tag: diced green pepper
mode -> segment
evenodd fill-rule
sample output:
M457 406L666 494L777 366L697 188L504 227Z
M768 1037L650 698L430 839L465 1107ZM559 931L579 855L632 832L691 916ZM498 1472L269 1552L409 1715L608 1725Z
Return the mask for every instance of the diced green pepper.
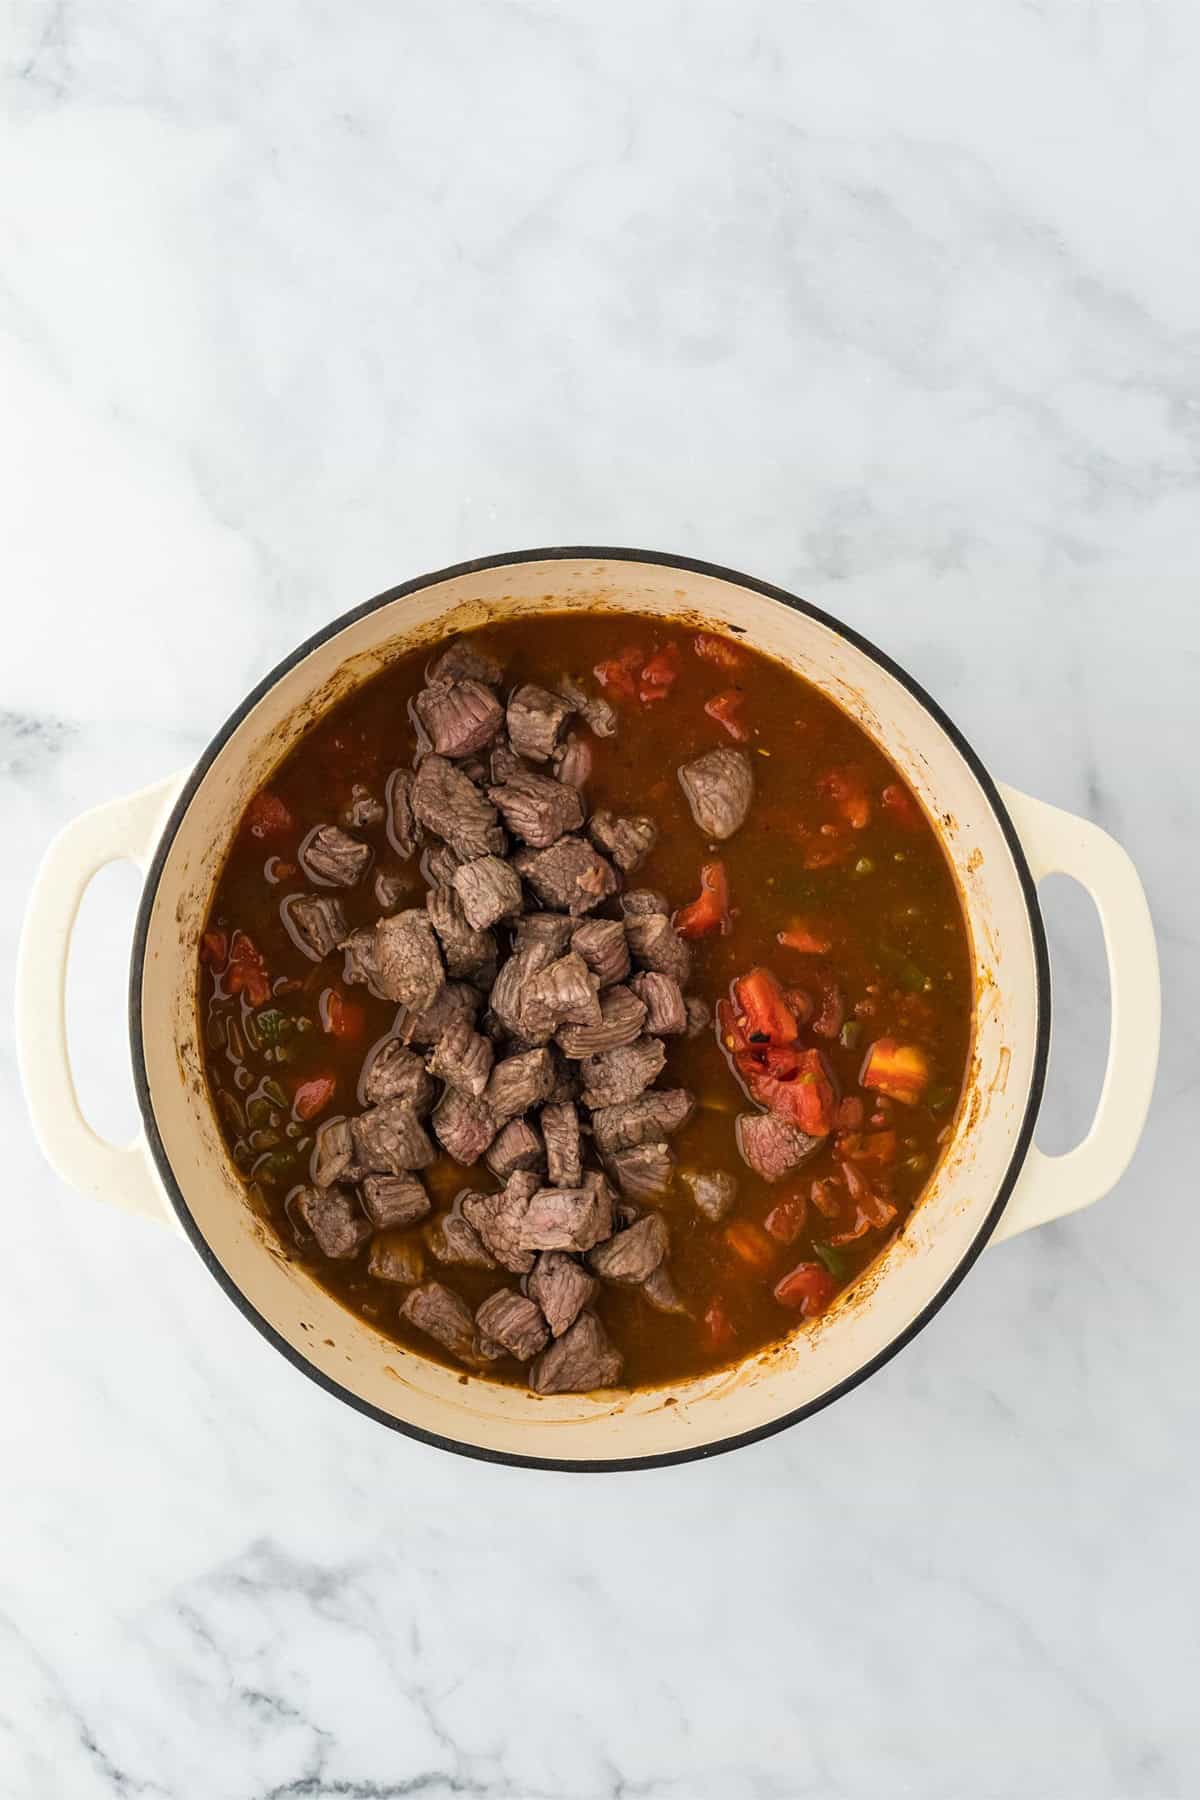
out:
M862 1022L858 1020L850 1020L844 1024L839 1035L839 1044L845 1049L852 1051L858 1047L862 1036Z
M833 1277L838 1280L844 1280L849 1272L846 1258L837 1248L830 1244L813 1241L814 1252Z

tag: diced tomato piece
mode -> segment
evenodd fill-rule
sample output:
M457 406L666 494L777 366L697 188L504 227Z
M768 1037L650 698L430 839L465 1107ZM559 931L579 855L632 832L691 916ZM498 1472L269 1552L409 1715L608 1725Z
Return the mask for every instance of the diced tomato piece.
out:
M895 1130L884 1130L863 1134L854 1132L841 1134L837 1139L836 1152L838 1156L854 1163L886 1167L895 1162L898 1149L898 1138Z
M700 873L701 892L698 898L676 912L673 922L676 930L683 938L693 939L712 934L725 934L730 930L732 922L730 913L728 880L725 865L719 861L702 866Z
M775 1248L761 1227L749 1220L735 1220L727 1226L724 1233L725 1241L737 1257L757 1274L767 1274L774 1263Z
M845 1001L841 990L831 978L821 978L821 997L820 1004L812 1021L812 1029L815 1034L829 1038L835 1038L841 1031L845 1016Z
M228 946L226 933L218 930L210 930L202 934L199 952L200 961L215 968L223 966L227 960Z
M232 995L244 993L251 1007L261 1006L270 997L271 989L270 981L262 955L249 937L240 930L236 930L230 944L228 964L223 974L227 991Z
M836 1218L841 1210L842 1200L842 1192L835 1181L831 1178L814 1179L810 1186L810 1199L818 1211L826 1218Z
M639 682L639 697L644 704L663 699L668 695L679 673L681 664L678 646L672 643L652 655L641 668Z
M743 743L749 741L751 733L740 717L746 698L745 692L738 689L728 689L713 696L705 703L704 712L721 725L735 742Z
M835 1117L835 1129L845 1132L861 1131L865 1117L865 1104L859 1096L846 1096L839 1104Z
M907 789L899 784L894 783L887 786L882 790L881 799L883 805L895 822L910 830L920 829L923 822L919 806Z
M284 834L294 830L294 819L289 809L275 794L264 791L255 795L247 807L243 816L243 825L253 837L260 840Z
M365 1011L359 1003L347 1000L337 989L329 988L322 993L319 1005L322 1027L328 1033L344 1041L355 1041L361 1038L365 1024Z
M697 633L692 640L693 651L699 657L722 668L732 671L744 667L748 660L747 653L726 638L711 633Z
M784 990L788 1005L795 1015L799 1025L803 1026L811 1019L814 1009L814 1003L808 991L799 987L791 986Z
M772 1112L787 1119L809 1135L824 1136L832 1130L836 1102L831 1082L824 1069L819 1052L809 1049L800 1053L796 1071L787 1075L776 1075L765 1068L757 1069L752 1065L743 1071L753 1098Z
M742 1022L730 1000L722 998L717 1002L716 1011L721 1041L724 1048L737 1058L746 1054L750 1048Z
M869 822L871 815L871 801L865 779L860 771L851 766L826 771L817 781L818 790L832 800L838 812L854 830L863 830Z
M631 699L637 696L637 678L644 659L644 653L636 647L628 647L615 657L597 664L593 671L595 678L607 692Z
M837 1282L823 1264L812 1262L802 1262L781 1279L774 1288L774 1296L781 1304L798 1309L803 1317L815 1317L826 1309L837 1292Z
M703 1314L701 1324L701 1336L708 1349L720 1350L732 1343L735 1335L734 1328L723 1300L720 1296L713 1296Z
M779 1242L789 1245L797 1241L804 1231L807 1215L807 1202L803 1193L798 1192L781 1199L764 1220L765 1230Z
M798 1034L798 1023L780 984L771 971L763 967L756 967L733 983L734 998L740 1010L746 1035L752 1045L757 1042L780 1045L794 1043Z
M891 1038L880 1038L873 1043L867 1053L860 1077L860 1085L876 1090L906 1105L915 1106L920 1100L929 1079L930 1071L927 1056L918 1046L902 1044Z
M784 930L777 932L777 940L781 945L805 954L826 955L832 948L832 941L827 931L814 920L802 918L794 918Z
M873 1188L863 1175L849 1161L841 1164L855 1208L854 1221L829 1239L833 1245L841 1245L861 1239L869 1230L885 1228L896 1218L896 1208Z
M331 1076L317 1076L300 1083L296 1088L293 1099L294 1112L298 1119L307 1121L317 1116L328 1104L336 1089L336 1079Z

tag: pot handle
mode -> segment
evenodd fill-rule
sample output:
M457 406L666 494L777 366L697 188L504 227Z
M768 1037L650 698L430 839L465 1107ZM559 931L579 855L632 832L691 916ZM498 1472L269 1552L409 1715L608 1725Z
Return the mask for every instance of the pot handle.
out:
M19 946L15 981L17 1057L35 1134L53 1170L72 1186L132 1213L167 1223L175 1222L159 1183L143 1132L127 1146L111 1145L91 1128L80 1109L71 1070L65 1018L65 988L70 944L80 902L93 876L111 861L130 860L145 874L165 817L185 778L179 774L135 794L107 803L78 816L59 833L45 853L30 895Z
M1129 1163L1144 1126L1155 1080L1160 1038L1160 982L1154 928L1144 889L1131 858L1114 839L1092 822L1003 786L1000 793L1013 821L1036 882L1055 871L1071 875L1089 892L1099 914L1108 966L1111 1000L1110 1042L1103 1084L1091 1128L1074 1150L1050 1156L1031 1144L1022 1171L992 1240L996 1242L1089 1205L1111 1190Z

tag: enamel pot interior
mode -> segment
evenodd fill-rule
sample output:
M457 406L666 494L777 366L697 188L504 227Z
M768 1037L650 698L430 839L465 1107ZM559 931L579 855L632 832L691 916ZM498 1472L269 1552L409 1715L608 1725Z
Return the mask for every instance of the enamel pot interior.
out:
M160 846L144 899L134 966L133 1050L148 1131L164 1184L188 1234L231 1296L280 1349L326 1386L389 1424L471 1454L521 1462L608 1467L702 1455L763 1434L822 1405L870 1372L931 1315L985 1242L1018 1173L1039 1097L1047 1031L1043 939L1028 871L991 783L962 741L921 692L879 654L814 610L727 572L634 554L570 552L466 566L384 596L333 626L267 679L220 735L186 788ZM791 666L852 714L891 757L936 820L965 901L975 963L976 1027L969 1086L941 1161L905 1229L825 1318L733 1369L643 1393L542 1398L454 1373L389 1342L324 1294L267 1234L247 1205L210 1108L197 1032L197 946L210 895L244 804L316 717L398 654L494 617L573 609L635 611L733 627L748 643Z

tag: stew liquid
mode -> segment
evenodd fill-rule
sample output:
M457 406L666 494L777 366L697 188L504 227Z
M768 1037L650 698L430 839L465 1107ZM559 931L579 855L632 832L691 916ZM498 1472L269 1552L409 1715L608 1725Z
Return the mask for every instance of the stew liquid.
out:
M654 1210L667 1224L667 1312L649 1301L643 1284L601 1278L588 1306L623 1359L621 1386L662 1385L740 1360L822 1312L900 1230L930 1176L962 1092L972 1033L972 966L966 927L951 870L932 827L895 769L856 723L797 675L730 638L637 616L568 613L497 623L458 641L502 664L499 705L526 683L557 692L566 676L613 707L616 734L597 737L577 715L562 728L587 744L584 814L645 815L657 828L657 843L620 889L660 891L691 949L691 976L679 985L713 1014L702 1030L664 1035L665 1064L653 1087L690 1093L695 1109L668 1140L676 1168L653 1198L616 1194L619 1231ZM523 1274L438 1260L431 1246L463 1187L492 1193L502 1185L483 1163L465 1168L444 1153L419 1172L433 1211L399 1232L374 1232L359 1221L361 1242L349 1256L323 1255L303 1210L319 1128L363 1112L358 1086L367 1055L395 1029L398 1003L345 976L340 948L314 961L285 922L280 903L316 891L341 902L347 933L380 920L379 877L395 911L424 908L432 834L405 860L379 815L392 770L416 768L427 745L412 708L439 649L401 657L312 728L247 808L216 889L200 950L202 1024L211 1092L225 1138L253 1205L320 1284L390 1339L486 1379L528 1383L527 1363L493 1345L483 1361L460 1355L401 1311L414 1284L371 1273L380 1237L409 1258L412 1277L443 1284L474 1310L501 1286L523 1293ZM677 771L718 748L747 757L755 791L744 821L724 840L705 836ZM768 1181L741 1154L737 1120L775 1109L816 1142L793 1171ZM340 821L371 860L353 885L317 885L301 862L315 828ZM723 1217L701 1211L687 1173L729 1176L737 1194ZM579 917L621 918L619 893ZM584 1164L601 1168L582 1107ZM504 958L512 921L494 927Z

